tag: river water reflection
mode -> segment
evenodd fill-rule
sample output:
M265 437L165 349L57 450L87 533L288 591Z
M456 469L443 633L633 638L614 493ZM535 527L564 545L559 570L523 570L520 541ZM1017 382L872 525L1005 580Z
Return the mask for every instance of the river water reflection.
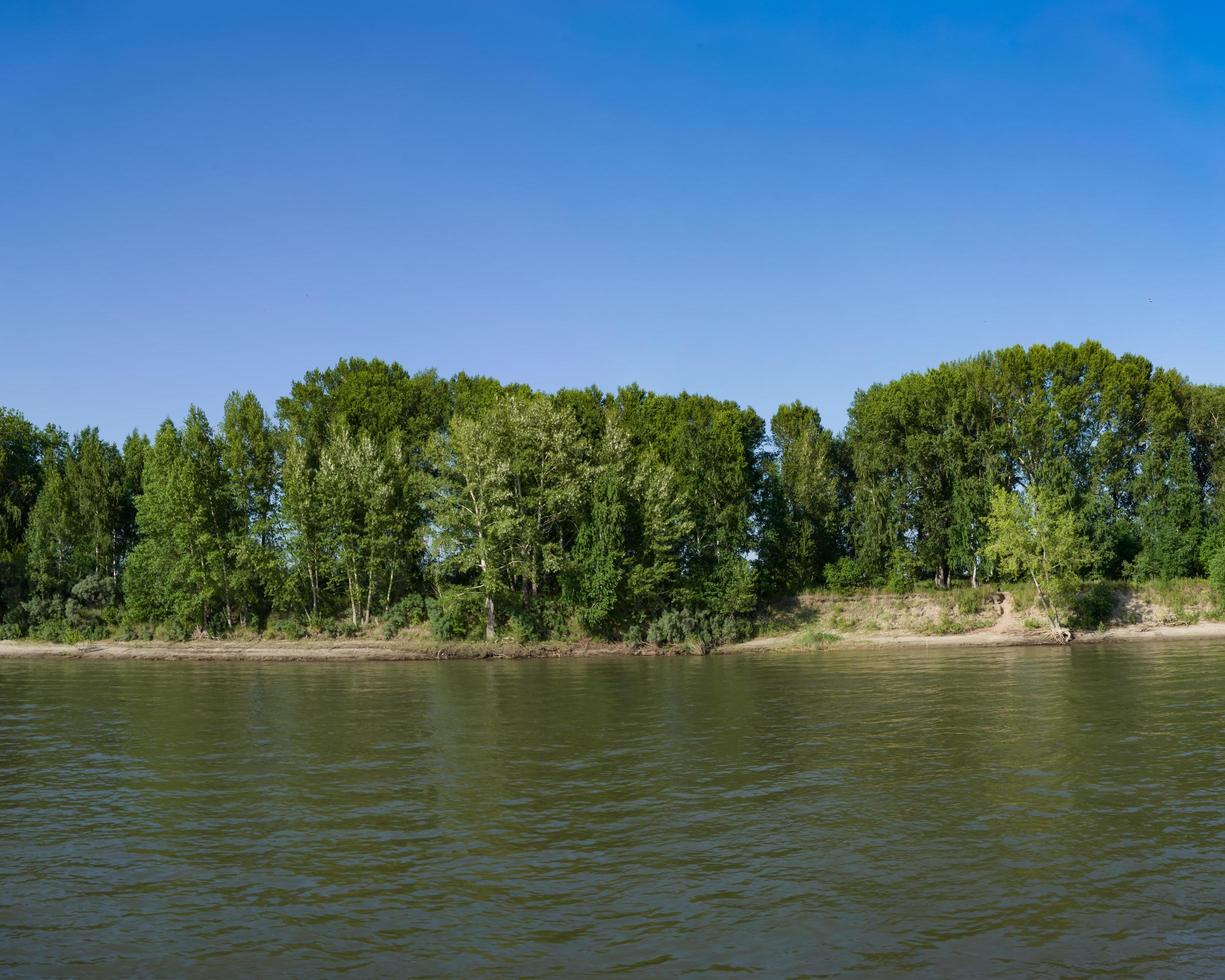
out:
M0 662L0 973L305 973L336 968L387 974L675 972L745 969L775 974L902 973L1055 975L1098 967L1175 975L1225 973L1225 646L1199 643L1060 651L1045 649L734 655L702 659L332 664Z

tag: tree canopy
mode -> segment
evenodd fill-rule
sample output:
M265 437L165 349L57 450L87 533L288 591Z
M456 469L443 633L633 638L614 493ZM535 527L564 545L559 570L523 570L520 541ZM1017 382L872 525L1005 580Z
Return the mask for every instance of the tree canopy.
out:
M705 395L653 393L633 385L608 393L592 387L547 393L481 376L411 372L398 363L350 358L294 382L271 416L252 393L233 393L215 426L197 406L164 423L151 441L135 433L120 448L89 427L71 436L52 426L38 429L15 411L0 409L0 617L5 635L165 630L170 636L266 628L286 623L350 630L428 620L438 636L619 638L735 635L763 601L830 583L906 587L1029 578L1046 594L1061 576L1164 578L1205 574L1216 565L1225 514L1225 392L1090 341L988 352L858 391L841 434L828 430L816 409L797 401L780 406L767 423L753 409Z

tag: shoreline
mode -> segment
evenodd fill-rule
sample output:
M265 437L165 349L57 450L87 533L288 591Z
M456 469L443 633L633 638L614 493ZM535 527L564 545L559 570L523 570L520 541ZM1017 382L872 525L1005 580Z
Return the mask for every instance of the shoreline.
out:
M0 660L51 660L235 662L404 662L454 660L517 660L583 658L702 656L697 651L608 643L594 644L541 643L528 646L480 642L411 644L372 640L274 640L260 641L220 639L169 643L109 640L67 645L25 640L0 641ZM991 628L949 635L862 633L819 644L801 642L795 634L761 637L715 649L710 656L755 652L798 653L816 651L910 651L928 648L1050 647L1066 651L1115 643L1138 643L1177 640L1225 640L1225 622L1202 622L1183 625L1137 624L1078 634L1070 645L1059 644L1044 631L1003 631Z

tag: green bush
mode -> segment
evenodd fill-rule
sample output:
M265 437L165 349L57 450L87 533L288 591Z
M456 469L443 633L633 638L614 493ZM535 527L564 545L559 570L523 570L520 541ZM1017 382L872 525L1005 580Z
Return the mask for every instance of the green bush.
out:
M432 598L426 603L433 637L440 640L469 639L481 639L484 634L484 598L477 590L458 587L444 588L436 598Z
M912 551L906 548L899 547L894 549L890 557L885 586L887 590L896 594L905 594L913 591L920 571L917 558Z
M712 611L680 609L673 608L664 611L650 626L647 632L647 642L660 646L694 645L703 653L721 645L734 642L744 637L744 624L733 617L722 615Z
M291 640L299 640L305 637L307 633L306 627L296 619L290 618L276 621L269 628L269 632L279 638Z
M32 625L29 632L32 638L46 642L57 643L66 642L65 636L69 628L68 623L61 618L44 619Z
M17 623L5 623L0 625L0 641L5 640L14 640L21 639L24 635L24 629Z
M1105 583L1097 583L1073 596L1070 602L1071 611L1070 624L1073 628L1089 630L1098 629L1112 619L1116 604L1116 593L1113 587Z
M335 638L353 638L359 635L360 631L359 625L349 620L334 620L326 623L324 628L330 637Z
M403 597L385 612L382 623L383 634L386 639L391 639L402 629L424 622L428 617L425 599L419 595L414 594Z
M982 604L982 594L980 590L976 589L968 589L961 592L957 597L957 609L963 615L975 615L980 611Z
M147 641L154 639L155 631L153 625L125 615L119 624L117 632L119 639L124 641L141 640Z
M1210 556L1207 563L1208 577L1220 607L1225 608L1225 545Z
M829 588L844 591L848 591L864 584L864 577L858 563L852 558L844 556L836 561L825 565L824 570L825 583Z

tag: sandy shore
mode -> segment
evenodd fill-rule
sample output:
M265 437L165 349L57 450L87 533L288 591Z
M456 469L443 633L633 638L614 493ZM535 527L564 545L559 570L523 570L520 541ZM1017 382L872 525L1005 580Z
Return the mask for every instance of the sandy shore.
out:
M328 661L407 661L506 659L542 659L568 657L655 656L685 655L686 651L612 644L580 644L546 643L527 646L477 643L428 644L370 640L331 641L327 640L282 641L198 640L181 643L102 641L69 646L31 641L0 641L0 659L67 659L90 660L295 662ZM821 645L822 649L901 649L961 647L1058 646L1046 631L990 628L959 634L936 636L900 633L857 633ZM1070 648L1107 643L1183 640L1225 640L1225 622L1203 622L1191 625L1139 624L1077 635ZM814 648L801 633L757 638L719 649L718 654L768 650L797 651Z
M179 643L104 641L67 645L28 641L0 641L0 659L63 659L96 660L301 662L320 661L409 661L511 659L540 659L564 657L597 657L635 655L667 655L669 651L604 644L537 644L529 646L478 643L412 644L359 639L347 641L315 640L290 641L196 640Z
M822 649L881 649L890 648L1044 646L1063 647L1045 630L1008 630L984 629L958 634L929 636L921 634L891 633L855 633L821 645ZM1180 640L1188 639L1225 640L1225 622L1203 622L1189 625L1158 625L1146 624L1116 627L1099 631L1077 634L1069 648L1108 643ZM801 649L812 644L804 644L802 633L760 637L726 648L727 652L758 649Z

